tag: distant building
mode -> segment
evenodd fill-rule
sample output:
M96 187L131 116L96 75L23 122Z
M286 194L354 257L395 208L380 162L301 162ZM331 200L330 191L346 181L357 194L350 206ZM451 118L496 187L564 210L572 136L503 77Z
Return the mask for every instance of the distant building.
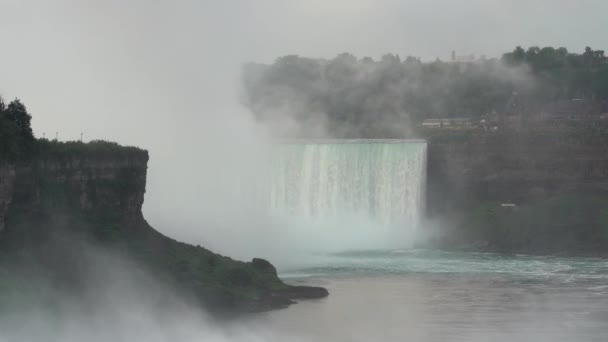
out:
M433 118L431 119L427 119L422 122L422 127L425 128L439 129L444 128L470 128L474 126L472 120L469 118Z
M451 62L454 63L474 63L483 62L487 60L487 56L485 55L481 55L478 59L475 54L473 54L457 55L456 51L453 50L451 53Z
M571 99L569 100L561 100L552 102L545 105L541 111L541 118L545 120L586 120L599 118L602 113L601 104L597 102L580 99Z
M465 63L469 62L468 63L474 62L476 61L476 57L475 54L467 54L469 55L456 56L456 61L458 62Z
M425 119L422 123L422 127L425 128L442 128L442 120L440 119Z
M500 205L503 210L513 211L517 211L518 210L518 206L516 204L512 203L504 203Z

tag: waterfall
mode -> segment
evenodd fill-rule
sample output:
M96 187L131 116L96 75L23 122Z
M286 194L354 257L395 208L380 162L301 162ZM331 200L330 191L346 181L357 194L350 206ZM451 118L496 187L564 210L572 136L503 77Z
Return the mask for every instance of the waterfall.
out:
M389 231L396 230L405 233L415 230L422 217L424 211L426 180L426 142L421 140L326 140L328 141L292 142L278 144L275 148L271 163L270 206L274 212L310 221L329 220L339 220L347 216L358 222L364 220Z

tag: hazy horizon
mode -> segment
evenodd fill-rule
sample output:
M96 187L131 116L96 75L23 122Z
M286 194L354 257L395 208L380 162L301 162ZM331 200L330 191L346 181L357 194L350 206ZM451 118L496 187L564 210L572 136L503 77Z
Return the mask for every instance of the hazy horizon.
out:
M468 65L360 61L344 56L329 63L282 57L288 55L329 59L345 52L378 60L386 53L418 57L424 61L449 60L452 54L498 57L518 46L563 47L580 54L587 47L608 51L607 0L320 0L298 1L270 0L0 0L0 95L6 102L20 98L28 112L16 103L0 109L0 158L0 242L7 247L0 264L0 342L9 341L468 341L597 341L606 339L608 324L608 157L608 60L603 51L590 51L579 57L549 50L521 57ZM429 141L412 140L390 145L386 139L371 143L278 145L271 138L339 138L360 137L414 137L411 121L468 114L471 118L425 130ZM108 140L149 150L143 217L169 239L156 234L140 216L143 164L133 155L116 148L119 164L107 158L115 146L79 150L33 140L28 113L35 136L68 140ZM586 115L567 109L549 120L540 106L528 110L542 121L525 115L526 95L557 103L555 93ZM70 157L90 152L103 158L64 163Z
M309 1L305 2L265 1L214 2L208 1L132 1L127 5L121 1L72 1L0 0L0 38L4 45L3 61L0 65L0 94L7 99L20 97L33 115L33 127L37 136L53 137L57 131L61 140L77 140L82 132L85 140L105 139L149 149L151 157L148 172L148 184L144 212L150 223L164 233L193 242L204 242L205 232L217 219L202 220L204 213L211 217L224 206L208 199L221 193L212 177L243 166L243 156L255 153L230 153L260 148L249 143L265 135L256 126L250 113L238 103L241 65L250 61L270 63L277 57L290 54L329 58L343 52L378 58L385 53L419 56L426 60L449 58L451 51L496 57L518 45L564 46L573 51L581 51L588 45L598 49L608 46L608 40L602 33L602 15L608 11L608 3L601 1L469 1L461 4L445 0L425 1ZM252 224L247 218L232 218L218 226Z

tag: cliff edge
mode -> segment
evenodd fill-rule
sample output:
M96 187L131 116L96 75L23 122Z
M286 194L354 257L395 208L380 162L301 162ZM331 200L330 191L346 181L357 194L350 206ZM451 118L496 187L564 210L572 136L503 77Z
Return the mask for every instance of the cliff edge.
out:
M460 130L429 130L425 136L428 140L427 212L429 219L442 222L442 229L430 247L495 252L589 256L608 256L608 156L606 147L608 143L608 127L605 122L587 123L583 121L548 127L531 123L517 130L501 131L485 131L480 129Z
M250 262L243 262L219 255L199 246L194 246L176 241L159 233L146 222L141 211L144 200L148 155L147 151L106 142L66 143L39 141L39 154L27 162L0 162L0 261L7 263L14 259L34 260L52 272L55 279L74 281L80 268L87 266L78 261L78 249L88 244L103 247L127 256L159 278L192 295L205 306L215 311L260 311L286 307L299 298L319 298L327 296L328 292L324 288L290 286L280 280L273 265L263 259L254 259Z

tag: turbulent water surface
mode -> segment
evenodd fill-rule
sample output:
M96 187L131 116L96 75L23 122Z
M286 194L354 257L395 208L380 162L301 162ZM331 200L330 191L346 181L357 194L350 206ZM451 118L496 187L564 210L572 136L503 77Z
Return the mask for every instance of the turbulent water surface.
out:
M392 250L350 252L315 257L308 264L283 270L280 275L292 283L324 285L330 290L330 297L316 301L304 301L287 309L269 313L260 318L273 331L303 340L322 341L577 341L608 341L608 261L600 259L515 256L439 252L420 250Z

